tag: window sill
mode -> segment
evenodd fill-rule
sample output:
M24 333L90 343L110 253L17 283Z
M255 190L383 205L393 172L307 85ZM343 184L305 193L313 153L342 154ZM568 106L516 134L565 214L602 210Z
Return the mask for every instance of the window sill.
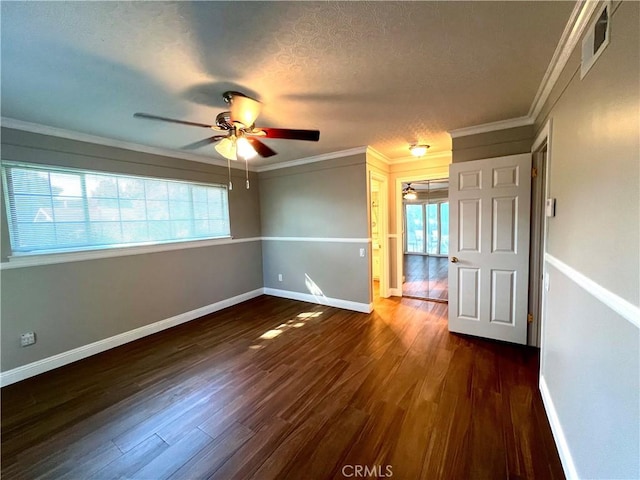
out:
M120 247L68 252L24 254L9 256L9 262L0 263L0 270L40 266L62 263L135 255L187 249L255 241L259 241L260 237L236 239L232 237L223 237L215 239L193 240L147 245L126 246Z

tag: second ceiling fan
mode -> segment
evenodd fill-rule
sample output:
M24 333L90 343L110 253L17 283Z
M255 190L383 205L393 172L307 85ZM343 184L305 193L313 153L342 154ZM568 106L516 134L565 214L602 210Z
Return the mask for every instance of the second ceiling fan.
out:
M229 110L218 114L214 125L169 118L140 112L134 114L134 117L161 121L211 129L225 134L215 135L183 147L187 149L194 149L216 143L215 148L218 153L227 159L231 160L248 159L253 158L256 154L267 158L277 153L258 138L285 139L312 141L318 141L320 133L318 130L289 129L260 127L254 126L261 109L261 103L256 100L236 91L227 91L222 94L225 103L229 106Z

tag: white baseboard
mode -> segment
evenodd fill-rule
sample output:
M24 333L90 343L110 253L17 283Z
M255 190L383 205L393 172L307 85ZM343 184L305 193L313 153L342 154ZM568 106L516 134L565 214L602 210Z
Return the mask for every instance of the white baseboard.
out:
M345 309L365 313L371 313L373 310L373 304L362 303L339 299L331 298L324 296L320 296L292 291L269 288L265 287L264 290L264 294L284 298L302 301Z
M308 294L290 291L267 288L261 288L233 297L138 328L34 362L0 373L0 386L3 387L105 351L144 337L201 317L259 296L263 294L320 304L366 313L370 313L373 309L373 304L367 304L325 297L318 297Z
M402 289L394 288L389 288L389 292L390 296L402 297Z
M563 468L565 474L568 480L578 479L579 478L561 425L558 416L545 380L544 376L540 374L539 386L543 402L552 431L553 436L556 444Z
M263 287L233 297L144 326L86 345L22 366L0 373L0 386L3 387L99 353L175 326L201 317L259 296L263 294Z

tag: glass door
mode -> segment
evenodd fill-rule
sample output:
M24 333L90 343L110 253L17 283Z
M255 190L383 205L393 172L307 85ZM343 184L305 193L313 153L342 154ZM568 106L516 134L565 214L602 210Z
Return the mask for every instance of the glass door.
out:
M406 224L405 226L406 238L405 253L423 253L425 249L424 234L425 227L423 205L419 204L405 204L405 213Z
M438 301L446 302L448 298L449 209L448 196L448 179L441 180L430 180L413 182L404 186L404 192L412 191L410 195L403 195L403 203L405 224L404 265L404 272L403 295Z

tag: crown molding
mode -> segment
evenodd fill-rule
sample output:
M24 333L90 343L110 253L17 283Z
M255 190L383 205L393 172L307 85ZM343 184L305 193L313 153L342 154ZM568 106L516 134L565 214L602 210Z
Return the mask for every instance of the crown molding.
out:
M62 138L105 146L167 157L176 158L219 166L227 167L226 161L194 154L162 148L149 146L83 133L45 125L28 122L7 117L0 117L0 126L23 131ZM255 171L255 166L249 169Z
M519 127L534 124L534 119L528 116L523 116L510 119L493 122L477 125L451 130L447 133L453 138L484 133L511 128Z
M543 107L547 101L557 81L589 23L590 18L601 2L597 0L578 0L573 9L539 87L527 115L515 118L452 130L448 132L452 138L483 133L534 124Z
M389 158L371 146L366 146L366 153L376 159L388 165L394 165L406 163L414 163L421 160L433 160L445 158L451 160L452 156L452 151L428 152L423 157L416 157L412 155L393 159Z
M227 167L227 162L225 161L184 152L138 144L64 129L15 119L8 117L0 117L0 127L9 128L39 134L51 136L116 148L169 157L210 164L218 166ZM260 172L284 168L338 158L350 155L366 153L368 148L364 146L290 161L260 167L254 164L249 166L250 171Z
M424 161L446 159L451 161L452 157L452 151L444 151L429 153L428 151L423 157L416 157L412 155L391 160L389 162L390 165L394 165L408 163L415 163L420 161Z
M366 146L366 154L369 155L375 159L388 165L392 162L389 158L374 148L370 146Z
M593 0L579 0L575 5L563 32L531 106L528 115L529 118L536 119L540 113L559 77L589 23L590 18L596 9L601 3Z
M366 154L368 147L363 146L353 148L340 151L327 153L295 160L284 162L282 162L255 168L255 171L259 172L263 172L313 163L319 162L332 159L345 157L346 156L360 154Z

